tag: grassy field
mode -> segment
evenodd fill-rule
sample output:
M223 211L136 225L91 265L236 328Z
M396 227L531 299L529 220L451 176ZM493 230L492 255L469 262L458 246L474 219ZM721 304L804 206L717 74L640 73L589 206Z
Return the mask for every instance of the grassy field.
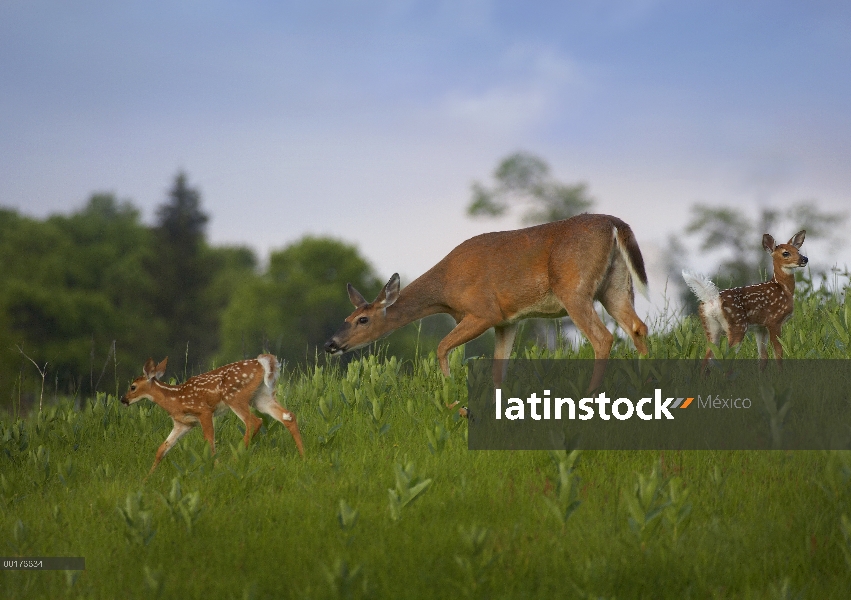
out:
M5 598L555 598L847 598L851 584L851 452L566 452L468 452L465 422L443 405L466 396L462 353L454 353L452 380L444 380L432 355L407 364L368 355L342 369L319 368L283 376L278 396L298 417L306 447L305 460L299 458L289 433L270 420L247 451L241 445L241 424L233 414L217 420L217 455L210 456L199 429L186 436L147 481L142 481L172 424L164 411L149 402L126 408L110 396L53 405L23 419L7 414L0 423L0 556L84 556L86 571L0 572L0 594ZM848 358L851 303L813 291L797 302L795 318L783 329L787 358ZM698 357L706 346L697 320L687 319L650 341L651 357ZM589 346L548 351L528 346L519 352L524 356L592 357ZM738 356L755 357L755 343L750 336ZM619 340L614 356L632 356L631 346Z

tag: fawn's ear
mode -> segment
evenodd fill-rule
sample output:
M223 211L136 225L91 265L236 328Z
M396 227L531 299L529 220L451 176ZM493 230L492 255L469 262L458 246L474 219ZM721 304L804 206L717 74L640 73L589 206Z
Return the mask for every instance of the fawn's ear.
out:
M151 357L146 362L146 363L143 367L143 375L150 380L154 377L156 365Z
M774 238L769 234L763 234L762 244L767 253L771 254L774 250L776 248L776 244Z
M793 246L799 249L804 242L806 231L802 230L797 233L790 239L788 243Z
M165 373L168 359L168 357L166 357L157 365L155 375L156 379L161 379Z
M156 366L153 359L149 358L143 369L143 374L148 380L159 379L164 375L166 368L168 358L166 358Z

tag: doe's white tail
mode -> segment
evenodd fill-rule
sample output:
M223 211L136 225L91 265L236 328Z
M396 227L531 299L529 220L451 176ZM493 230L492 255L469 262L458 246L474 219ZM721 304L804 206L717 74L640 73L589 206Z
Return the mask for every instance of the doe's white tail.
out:
M629 229L625 232L618 230L616 224L613 228L613 238L617 248L626 264L631 276L632 282L635 287L642 296L648 300L650 299L646 275L642 274L644 270L643 261L633 234ZM641 263L640 271L636 266L636 260Z
M684 269L682 275L687 285L702 303L709 303L719 297L719 291L716 285L707 277L688 270Z

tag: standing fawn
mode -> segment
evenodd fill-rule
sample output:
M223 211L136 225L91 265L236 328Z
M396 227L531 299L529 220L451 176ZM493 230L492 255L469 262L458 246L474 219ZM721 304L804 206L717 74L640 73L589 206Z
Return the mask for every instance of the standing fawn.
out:
M148 475L152 473L164 456L182 436L199 423L212 452L215 453L213 416L218 415L230 408L243 422L246 426L244 441L247 447L251 439L259 430L263 420L251 414L250 407L273 417L287 428L293 437L299 452L303 456L303 445L299 429L293 413L281 407L275 398L275 387L281 367L273 355L263 354L254 359L245 360L220 367L212 371L192 377L182 384L175 386L163 384L159 380L166 370L167 358L157 365L149 358L143 369L143 375L134 380L121 401L125 406L146 398L166 409L173 421L173 429L157 451L155 461Z
M766 339L770 338L776 361L781 364L783 350L779 340L782 325L792 316L795 282L793 270L807 265L809 259L798 251L804 242L806 232L802 230L794 235L787 244L777 244L771 235L765 234L762 241L764 249L772 256L774 275L772 279L762 283L720 291L708 278L684 270L682 274L686 282L701 302L699 312L708 340L717 346L722 334L726 334L731 348L740 344L749 328L754 327L761 366L765 365L768 357ZM713 353L709 347L703 361L704 369Z

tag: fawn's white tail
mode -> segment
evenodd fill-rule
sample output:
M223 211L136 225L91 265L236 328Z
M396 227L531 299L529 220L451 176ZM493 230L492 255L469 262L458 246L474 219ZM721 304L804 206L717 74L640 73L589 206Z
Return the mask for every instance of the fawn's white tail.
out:
M719 290L715 284L706 276L683 269L682 275L687 285L702 303L710 303L718 298L720 294Z
M281 365L275 356L266 354L262 354L256 359L258 363L260 363L264 370L264 383L270 390L274 390L281 371Z

